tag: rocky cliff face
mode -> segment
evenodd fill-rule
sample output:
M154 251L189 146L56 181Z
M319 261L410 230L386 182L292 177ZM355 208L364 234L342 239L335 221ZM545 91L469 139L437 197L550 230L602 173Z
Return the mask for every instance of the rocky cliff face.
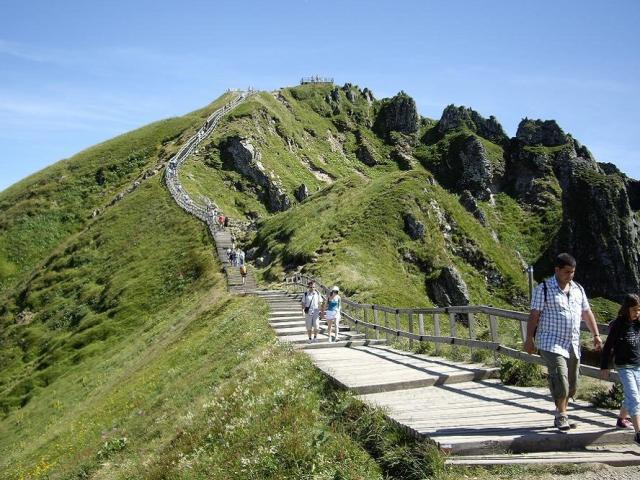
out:
M640 272L638 266L640 251L636 213L637 207L635 182L624 178L616 168L604 167L597 163L588 149L563 131L556 122L524 119L519 125L516 138L512 140L508 164L510 189L524 204L540 211L547 209L561 210L561 224L557 234L536 264L536 269L539 277L552 272L552 259L557 253L565 251L574 255L578 262L576 280L581 282L591 296L601 296L617 300L626 292L636 292L640 287Z
M542 218L558 218L558 226L548 225L548 231L552 233L535 266L538 278L552 273L552 260L556 254L565 251L573 254L579 263L576 279L584 285L589 295L619 299L622 293L640 290L640 244L636 212L640 209L640 182L624 177L614 165L597 163L590 151L552 120L522 119L514 138L508 138L495 118L486 119L471 109L449 105L435 128L436 135L423 139L436 153L442 151L439 161L430 166L443 185L461 193L461 201L467 209L474 200L490 200L493 193L505 192L516 199L525 209ZM488 149L491 144L502 149L502 161L491 156Z
M382 105L379 112L374 125L374 130L382 137L388 139L392 131L408 134L412 134L418 131L419 118L415 102L412 98L402 91Z
M576 279L584 285L590 295L607 297L620 301L624 293L638 292L640 284L640 254L639 227L636 213L631 207L628 188L622 178L616 174L606 175L593 161L579 157L560 156L556 160L554 171L562 188L562 226L545 257L549 259L555 252L564 251L572 252L578 262ZM539 264L544 267L544 256Z
M503 129L494 116L491 116L487 119L478 114L477 112L469 108L462 106L457 107L453 105L449 105L445 109L438 124L438 133L443 135L452 130L465 127L482 137L495 143L501 145L507 144L509 139Z
M236 170L252 180L262 188L268 207L272 211L284 211L291 207L291 201L282 186L280 181L275 174L266 170L261 161L261 154L252 144L249 139L242 139L238 137L230 137L221 145L221 150L226 160L230 161Z

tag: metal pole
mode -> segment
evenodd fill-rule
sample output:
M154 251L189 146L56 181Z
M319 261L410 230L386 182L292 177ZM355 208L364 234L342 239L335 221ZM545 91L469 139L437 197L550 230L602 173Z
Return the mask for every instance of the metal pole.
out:
M529 265L527 269L528 279L529 302L531 302L533 293L533 277L534 269L532 265Z

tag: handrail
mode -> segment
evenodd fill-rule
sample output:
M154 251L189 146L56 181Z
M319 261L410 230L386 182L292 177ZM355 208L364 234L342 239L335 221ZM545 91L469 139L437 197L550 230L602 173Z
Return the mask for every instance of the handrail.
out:
M207 224L212 234L219 228L214 219L217 216L223 213L221 209L213 203L209 206L203 206L196 203L189 195L183 187L178 176L178 170L189 156L202 141L207 138L218 124L224 115L236 107L255 92L252 91L248 92L243 92L228 103L213 112L205 121L199 130L183 144L175 155L169 160L167 169L165 171L165 181L172 196L178 205L186 211Z
M380 305L359 303L342 297L343 311L342 316L358 329L363 327L366 335L371 330L377 338L381 334L391 337L408 339L411 345L413 341L434 343L438 352L440 345L445 344L487 350L531 363L545 365L544 361L539 355L529 354L500 343L498 328L498 320L503 319L519 321L521 334L523 342L526 335L526 324L529 314L510 310L486 306L455 306L435 308L399 308ZM329 289L315 278L301 274L285 277L285 283L305 288L309 281L313 281L322 293L328 293ZM476 339L477 313L489 316L489 333L492 341ZM470 339L457 336L457 315L466 315ZM580 370L583 375L600 379L600 370L594 366L581 365ZM439 314L448 314L450 335L441 335ZM424 315L433 315L434 335L425 334ZM400 318L404 315L407 319L408 330L402 329ZM610 377L611 381L620 381L617 372L611 371ZM608 325L598 325L603 334L608 332ZM388 325L389 321L388 314L392 314L395 328ZM383 312L385 322L384 326L378 314ZM371 311L372 322L366 311ZM418 318L417 325L414 324L416 314ZM419 327L417 333L413 331L415 326Z

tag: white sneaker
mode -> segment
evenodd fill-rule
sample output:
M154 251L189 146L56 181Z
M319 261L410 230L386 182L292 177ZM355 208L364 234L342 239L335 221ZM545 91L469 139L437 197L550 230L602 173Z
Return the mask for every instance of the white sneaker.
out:
M313 341L310 337L307 342L309 344L313 343Z
M329 337L329 343L333 343L333 338L331 337Z

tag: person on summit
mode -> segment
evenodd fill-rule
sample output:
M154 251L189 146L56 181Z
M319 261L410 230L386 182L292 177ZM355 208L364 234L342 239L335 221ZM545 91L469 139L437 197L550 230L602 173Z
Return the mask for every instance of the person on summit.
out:
M635 431L634 441L640 445L640 297L636 294L627 294L621 306L616 319L609 326L609 332L602 351L601 362L601 377L607 381L609 374L609 364L612 356L621 382L623 386L624 398L623 405L616 426L620 428L626 428L626 414L630 414L632 424Z
M317 342L318 327L320 312L320 308L323 298L316 288L315 281L309 281L308 285L308 289L302 297L301 301L301 305L305 318L306 327L308 335L308 343L312 343ZM312 336L312 330L313 332L313 339Z
M339 331L339 324L341 317L341 299L339 293L339 287L333 286L329 295L323 304L322 313L327 322L328 330L329 342L338 341ZM335 323L335 336L332 340L332 328Z
M560 253L555 260L555 274L538 285L533 292L524 349L529 354L533 353L536 344L548 368L549 387L556 406L554 426L562 432L576 427L575 422L570 422L567 413L569 398L574 398L577 390L580 361L580 325L583 320L593 335L593 344L597 352L602 348L602 341L598 332L598 327L582 286L573 281L576 268L576 260L567 253Z

